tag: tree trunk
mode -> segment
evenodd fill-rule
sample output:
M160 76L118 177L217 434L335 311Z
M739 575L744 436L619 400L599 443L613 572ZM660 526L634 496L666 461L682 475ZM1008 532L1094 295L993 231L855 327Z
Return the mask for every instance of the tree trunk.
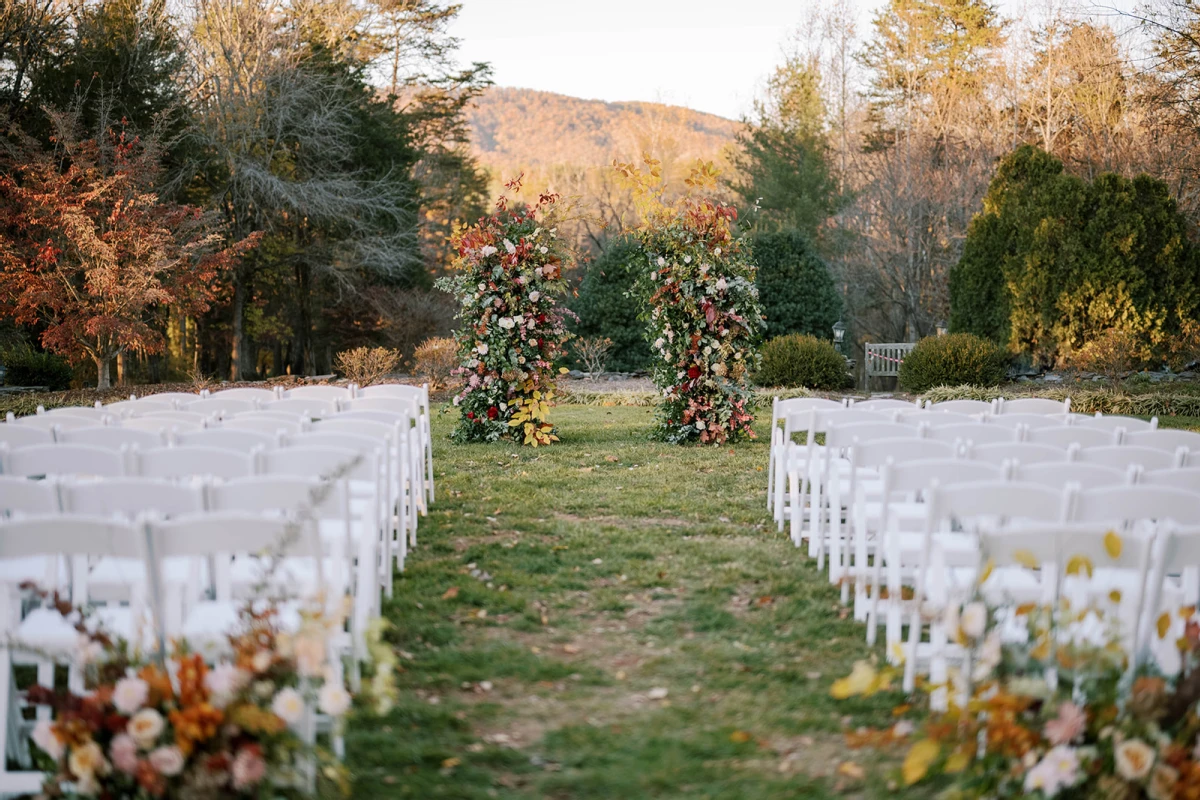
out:
M230 372L231 381L240 381L244 373L243 366L246 346L244 328L245 288L240 276L235 276L235 282L233 300L231 305L232 319L232 338Z
M97 368L98 383L97 381L97 389L100 390L111 388L110 369L112 358L108 357L97 356L93 358Z
M116 357L117 381L117 386L126 386L128 382L128 359L126 351L122 350Z

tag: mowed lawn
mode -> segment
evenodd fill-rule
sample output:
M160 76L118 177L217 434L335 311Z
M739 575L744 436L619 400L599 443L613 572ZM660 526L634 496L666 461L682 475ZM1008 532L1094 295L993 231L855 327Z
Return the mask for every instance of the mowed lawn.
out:
M826 577L772 525L765 509L767 446L763 441L720 447L677 447L647 441L651 408L575 406L555 409L563 442L545 450L507 444L462 446L447 440L454 418L439 414L434 427L438 500L419 530L419 544L385 609L402 662L400 705L385 719L360 713L350 726L348 759L356 797L535 798L816 798L830 796L883 797L898 755L847 750L842 732L849 727L889 725L898 694L840 703L829 697L830 684L868 654L861 626L846 618Z

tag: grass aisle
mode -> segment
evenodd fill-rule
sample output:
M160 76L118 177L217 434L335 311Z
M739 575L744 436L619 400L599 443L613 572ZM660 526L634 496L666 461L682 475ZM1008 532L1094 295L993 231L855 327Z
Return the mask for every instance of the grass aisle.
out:
M401 703L386 719L359 714L347 739L356 797L537 798L809 798L844 795L874 797L887 793L869 751L847 751L841 732L846 725L886 725L896 696L837 703L828 696L829 684L867 654L861 626L839 614L836 591L770 522L765 510L767 446L764 442L717 448L672 447L647 441L651 408L561 407L554 413L564 442L549 449L450 444L450 417L438 418L434 432L439 501L420 528L420 544L386 609L405 671L400 675Z

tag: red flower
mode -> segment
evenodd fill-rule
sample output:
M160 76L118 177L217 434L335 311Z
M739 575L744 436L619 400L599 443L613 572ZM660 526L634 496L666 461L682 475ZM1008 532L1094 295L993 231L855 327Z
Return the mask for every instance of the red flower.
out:
M493 406L487 410L487 416L489 420L495 420L498 416L499 412L497 407Z
M687 374L690 379L695 379L699 378L701 373L699 368L693 365L688 369Z
M474 421L475 420L475 416L474 412L467 412L466 417L470 420Z

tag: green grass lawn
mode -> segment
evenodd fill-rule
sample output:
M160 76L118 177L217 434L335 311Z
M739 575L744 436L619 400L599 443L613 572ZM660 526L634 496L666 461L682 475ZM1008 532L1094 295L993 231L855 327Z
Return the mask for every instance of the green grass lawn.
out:
M840 613L836 589L773 527L765 509L767 445L761 442L714 448L676 447L647 441L651 408L575 406L555 410L563 443L538 451L509 444L462 446L447 441L452 418L439 416L434 428L438 497L385 613L395 623L394 642L402 657L401 704L385 719L358 714L347 739L356 797L537 798L798 798L836 796L882 797L897 755L847 750L842 733L846 727L889 725L897 694L841 703L829 698L829 684L867 654L862 627Z

